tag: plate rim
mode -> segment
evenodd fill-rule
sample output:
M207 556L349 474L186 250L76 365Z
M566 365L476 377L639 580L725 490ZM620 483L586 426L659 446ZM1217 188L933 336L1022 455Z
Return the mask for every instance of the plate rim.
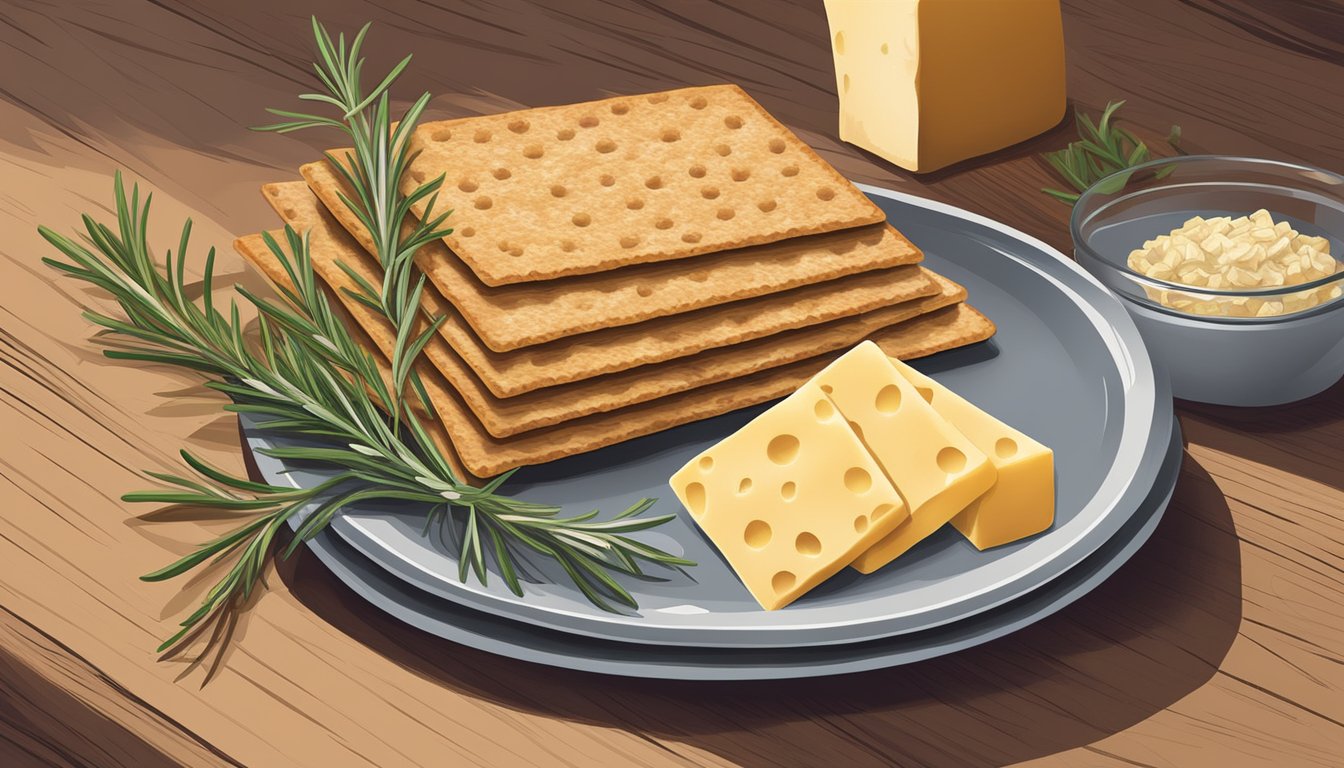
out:
M1096 561L1099 551L1118 542L1125 526L1084 560L1042 588L958 622L903 635L829 647L843 651L848 646L882 644L899 646L893 651L867 653L818 665L804 662L742 665L672 662L655 658L677 646L643 645L615 640L605 641L636 653L625 660L597 659L583 653L583 645L593 638L558 630L542 629L517 633L526 638L554 636L574 648L567 655L532 645L506 642L467 628L464 624L414 611L388 597L355 573L338 548L349 548L349 556L364 561L363 567L401 589L434 601L434 596L403 581L371 561L329 530L307 543L327 569L363 599L398 621L440 638L492 654L549 667L570 669L631 678L700 681L738 681L794 679L852 674L915 663L964 650L1004 637L1057 613L1106 581L1148 541L1167 511L1179 479L1184 449L1179 423L1174 421L1158 479L1125 525L1132 523L1142 511L1147 515L1113 554ZM452 600L445 602L456 615L480 616L487 625L515 626L522 622L474 610ZM981 622L984 626L950 639L939 640L961 622L963 630L968 622ZM1091 562L1095 568L1076 584L1065 584ZM747 654L751 649L707 648L710 653L728 651ZM810 645L794 649L805 656L822 650ZM638 650L644 650L651 658L638 659ZM1057 592L1047 597L1045 587ZM899 643L914 646L901 649Z

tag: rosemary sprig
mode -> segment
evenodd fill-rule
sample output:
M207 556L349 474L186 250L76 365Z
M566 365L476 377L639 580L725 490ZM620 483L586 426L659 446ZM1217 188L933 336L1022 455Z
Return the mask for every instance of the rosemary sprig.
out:
M345 506L372 500L407 502L427 509L426 528L453 515L464 522L460 577L470 571L485 583L490 559L512 592L523 594L514 557L525 549L556 559L590 601L612 610L610 601L635 606L633 598L611 574L642 575L641 564L694 565L627 536L668 521L675 515L640 517L654 502L645 498L610 520L596 521L597 511L562 519L557 507L522 501L497 493L511 471L477 488L460 481L438 451L401 383L416 384L412 366L422 344L402 336L405 375L385 377L377 361L354 341L314 276L306 239L287 226L283 244L267 236L267 245L290 276L277 302L237 289L258 311L258 341L246 339L236 299L225 313L212 302L214 249L205 258L201 303L189 300L184 270L192 223L183 226L176 254L169 250L161 266L150 255L147 230L151 198L134 187L128 197L119 172L115 179L116 230L84 216L83 244L40 226L39 233L69 260L43 259L49 266L105 290L120 304L124 319L87 311L85 316L112 337L108 357L189 368L205 375L207 385L233 400L224 409L258 416L269 431L321 441L318 445L269 449L266 454L288 461L313 463L336 469L330 479L315 487L298 489L253 482L217 469L185 450L180 453L195 477L153 472L147 474L175 488L126 494L126 501L198 506L237 512L245 523L144 579L163 581L208 563L233 562L225 575L159 650L171 657L211 629L199 661L229 636L237 610L250 598L274 552L274 539L294 515L307 511L283 557L317 534ZM358 81L361 32L348 51L313 22L325 62ZM377 300L380 308L400 307L407 327L415 316L408 269L406 281L383 289ZM376 97L381 114L369 124L386 126L386 86L405 65L403 61L374 93L351 104L363 109ZM393 222L406 201L393 187L382 217ZM376 153L397 145L389 131L367 145ZM400 236L387 254L414 253Z
M1080 110L1075 110L1075 121L1080 138L1063 149L1043 154L1044 158L1077 192L1069 192L1051 188L1042 188L1043 192L1063 202L1073 204L1079 198L1079 194L1104 177L1131 168L1152 159L1148 146L1123 127L1115 124L1112 117L1126 103L1122 100L1109 103L1096 122ZM1101 192L1116 192L1123 188L1132 174L1122 173L1113 178ZM1173 125L1166 142L1179 153L1180 127ZM1155 175L1159 178L1171 170L1167 169Z

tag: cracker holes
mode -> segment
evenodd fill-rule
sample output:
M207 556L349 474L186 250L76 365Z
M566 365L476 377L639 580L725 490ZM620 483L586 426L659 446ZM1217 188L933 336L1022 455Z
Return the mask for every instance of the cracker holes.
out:
M768 143L768 147L769 151L775 154L782 154L786 148L786 144L781 138L773 138Z
M528 144L523 150L522 155L529 159L540 159L544 154L544 150L541 144Z
M689 276L690 280L697 283L705 283L709 278L709 274L704 270L697 270L690 273Z
M701 189L701 194L703 198L711 200L718 198L720 194L720 190L714 186L706 186Z
M731 154L732 151L730 146L726 144L717 144L714 151L721 157L725 157Z
M645 182L645 186L650 189L653 190L661 189L663 186L663 182L660 176L654 175L656 176L649 177Z
M554 198L562 198L566 196L567 192L567 188L559 184L551 185L550 192Z
M509 179L512 175L510 170L508 168L501 167L494 169L491 173L494 178L501 181Z
M649 103L654 104L662 103L668 100L669 95L665 93L656 93L648 96L647 99Z
M733 181L738 182L743 182L750 178L750 170L745 168L733 168L730 175Z
M459 234L463 237L469 238L474 236L476 232L473 227L466 227L461 230Z
M644 202L642 198L636 197L631 197L626 202L627 209L632 210L641 210L644 206Z
M573 129L565 128L557 131L556 136L559 141L568 141L573 139L576 134Z
M646 298L651 297L653 293L653 289L645 285L642 285L637 287L637 294L641 297Z
M491 208L493 203L492 198L489 196L484 195L475 199L474 203L474 207L479 210L486 210Z
M758 202L757 206L760 211L766 213L773 211L777 208L777 202L773 199Z
M478 184L473 180L464 178L459 180L458 185L457 185L460 191L467 193L475 192L478 188Z
M524 119L516 119L507 124L508 130L516 134L525 134L530 128L530 123Z
M640 237L633 235L621 236L619 242L622 248L628 249L636 247L640 242Z
M473 136L473 141L476 143L486 143L490 141L492 135L490 131L486 129L478 129Z
M702 165L697 164L690 167L688 174L693 178L703 178L707 172L706 168Z
M426 178L426 174L424 171L416 169L411 171L411 175L414 180L418 183L424 182Z
M735 209L730 207L722 207L717 211L716 215L719 220L726 221L733 219L735 215Z
M785 177L795 177L799 172L799 168L795 165L788 165L781 169L781 175Z
M823 201L831 201L836 195L836 191L832 188L828 186L824 186L816 189L816 196Z
M571 220L574 225L580 227L586 227L590 225L592 221L591 216L586 213L575 213Z
M724 122L725 126L734 130L739 129L743 126L744 122L741 117L734 115L725 116Z
M661 133L661 141L668 143L679 141L682 137L681 133L678 129L670 128L668 129L664 129Z
M572 252L576 249L576 245L573 241L569 240L562 240L560 246L562 251L567 253Z
M437 129L431 135L431 140L438 142L443 142L451 140L452 136L451 130L447 129Z
M689 106L693 109L700 110L705 108L709 102L702 96L694 96L689 102Z
M630 106L626 103L616 103L611 105L610 110L614 115L626 115L630 110Z
M600 120L595 116L590 115L582 118L578 121L578 125L583 128L593 128L600 124Z
M655 223L655 228L662 230L666 230L673 227L674 223L670 218L660 218Z
M283 216L288 220L294 220L297 216L297 212L294 208L286 207L283 211Z
M604 187L612 187L615 183L615 178L610 174L603 174L599 179L600 184Z
M684 242L690 244L698 243L702 238L701 233L692 231L681 234L681 240Z
M595 145L595 148L597 152L605 154L612 152L618 147L613 140L607 138L598 141Z

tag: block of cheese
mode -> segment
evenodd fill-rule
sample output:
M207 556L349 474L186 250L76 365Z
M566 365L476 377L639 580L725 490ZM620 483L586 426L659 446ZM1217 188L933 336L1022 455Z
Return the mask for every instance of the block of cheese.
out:
M855 430L903 498L909 510L910 522L902 525L855 558L852 566L868 574L890 562L953 518L994 484L997 472L984 453L933 409L873 341L865 341L832 363L812 380L823 390Z
M703 532L710 538L762 607L771 610L783 607L847 565L856 556L910 517L901 497L819 385L810 382L724 440L691 460L670 479L671 487Z
M980 550L1009 543L1044 531L1053 523L1055 507L1055 486L1053 453L1051 449L997 419L935 381L893 357L891 363L935 410L986 455L997 471L996 483L989 490L952 518L952 524Z
M927 172L1028 139L1058 124L1066 110L1063 34L1059 0L824 0L831 33L840 108L839 136L910 171Z

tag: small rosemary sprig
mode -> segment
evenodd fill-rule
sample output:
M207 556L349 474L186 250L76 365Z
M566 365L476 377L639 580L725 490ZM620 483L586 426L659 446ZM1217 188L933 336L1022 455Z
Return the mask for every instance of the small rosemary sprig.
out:
M1113 116L1126 103L1122 100L1109 103L1096 122L1080 110L1075 110L1075 118L1079 139L1061 150L1045 153L1043 157L1077 192L1069 192L1051 188L1042 188L1044 193L1071 205L1079 199L1079 194L1104 177L1133 167L1152 159L1149 147L1129 131L1113 122ZM1121 174L1116 176L1104 191L1111 192L1119 191L1129 180L1131 174ZM1181 131L1180 126L1173 125L1166 141L1178 153ZM1158 178L1169 171L1157 173Z
M314 276L306 238L287 227L283 244L267 236L266 243L288 274L290 286L279 286L279 303L237 289L258 311L258 340L246 339L236 300L224 312L212 302L214 249L206 255L200 304L189 299L184 272L192 222L183 226L176 253L169 251L160 266L149 253L147 230L151 198L134 187L128 197L119 172L115 180L116 230L84 216L83 244L40 226L39 233L69 260L43 259L49 266L101 288L120 304L124 320L91 311L84 315L112 337L107 357L190 368L205 375L207 385L233 400L224 409L258 416L267 430L320 441L315 445L269 449L266 454L288 461L313 463L337 470L330 479L315 487L298 489L253 482L217 469L185 450L182 455L195 477L153 472L147 474L176 488L127 494L126 501L197 506L232 511L247 519L237 528L143 579L169 579L205 564L233 561L225 575L159 650L170 657L212 629L199 660L229 636L237 610L250 598L274 552L274 539L293 516L308 510L284 556L321 531L344 506L372 500L397 501L424 506L428 527L455 514L464 524L459 576L465 580L469 571L485 583L490 557L510 590L523 594L514 557L524 548L557 560L582 592L597 605L610 610L610 600L633 606L634 600L611 573L642 575L641 564L694 565L626 536L671 520L675 516L638 517L654 503L646 498L609 520L596 521L597 511L562 519L558 508L514 499L497 492L512 473L501 474L478 489L460 481L436 448L402 382L415 386L414 361L422 343L402 333L403 377L385 376L379 362L355 342ZM405 281L377 293L380 310L400 306L405 326L410 326L417 312L403 297L412 294L409 268ZM314 30L336 57L326 62L359 79L358 41L347 51L314 22ZM388 221L405 206L404 197L394 192L382 214ZM390 131L368 146L383 152L396 144ZM406 239L399 238L388 254L406 254ZM386 113L385 95L378 95L379 111Z

